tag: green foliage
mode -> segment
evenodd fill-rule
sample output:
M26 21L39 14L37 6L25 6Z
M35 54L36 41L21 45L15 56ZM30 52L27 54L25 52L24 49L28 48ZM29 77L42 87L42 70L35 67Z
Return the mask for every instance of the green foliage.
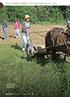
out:
M6 6L2 9L0 9L0 22L1 20L1 19L4 15L4 17L8 17L8 20L11 22L13 22L15 18L15 17L19 17L18 18L22 23L24 20L24 16L27 14L31 15L30 16L30 20L31 18L32 23L44 22L57 23L65 22L65 21L68 15L70 18L70 7L68 6Z
M8 18L7 9L7 7L2 7L4 8L0 9L0 23L1 23L3 18Z
M27 6L23 6L25 7L21 6L15 7L16 6L12 7L8 7L8 11L10 11L8 16L10 21L12 22L15 18L15 17L19 18L19 19L22 23L24 20L24 16L27 14L31 15L30 16L31 21L34 23L37 21L37 17L36 14L37 16L35 7L31 6L33 7Z
M37 16L39 21L47 21L49 12L48 9L48 7L46 6L38 6L37 8L36 6L37 12Z
M62 16L61 12L58 7L51 7L50 12L50 17L49 21L53 23L53 22L57 23L59 20L59 22L63 20L63 14Z
M70 7L67 7L66 12L66 16L70 18Z

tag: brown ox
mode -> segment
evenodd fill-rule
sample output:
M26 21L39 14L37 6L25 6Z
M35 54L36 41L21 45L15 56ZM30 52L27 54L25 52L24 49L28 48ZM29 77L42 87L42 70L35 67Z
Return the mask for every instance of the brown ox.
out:
M54 46L60 44L58 43L62 43L66 42L67 38L67 36L63 33L61 33L65 31L64 30L63 28L58 28L56 27L46 33L45 40L45 44L46 48L48 46Z
M63 28L54 27L54 28L47 32L45 38L45 47L53 47L52 51L53 55L55 55L57 50L57 49L64 52L64 53L68 53L69 50L67 48L67 41L69 41L69 37L70 37L69 35L70 29L67 29L65 32ZM62 49L61 47L61 50L59 45L64 45ZM56 46L58 46L57 48L56 50Z

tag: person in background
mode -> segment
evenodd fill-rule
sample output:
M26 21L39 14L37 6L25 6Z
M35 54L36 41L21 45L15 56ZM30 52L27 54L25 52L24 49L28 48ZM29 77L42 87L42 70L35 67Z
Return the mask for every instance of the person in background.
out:
M16 17L15 19L14 26L16 38L21 38L20 31L20 23Z
M2 20L2 24L3 34L3 39L8 39L9 35L8 34L8 23L6 19L7 18L3 18Z
M23 47L22 48L23 52L26 48L27 44L31 44L30 43L29 31L30 25L30 19L29 15L25 15L24 21L25 20L22 24L22 31L23 35L22 40L22 45Z
M70 29L70 18L68 18L67 21L67 28Z

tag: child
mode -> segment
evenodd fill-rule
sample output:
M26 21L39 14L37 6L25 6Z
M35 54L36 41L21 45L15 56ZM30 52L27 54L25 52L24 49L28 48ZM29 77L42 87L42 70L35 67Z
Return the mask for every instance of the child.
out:
M8 24L5 18L2 20L2 25L3 33L3 37L4 39L8 39Z
M14 27L15 29L16 38L19 38L17 37L21 38L20 31L20 21L19 23L18 19L15 19Z
M30 44L29 32L30 24L30 19L29 15L25 15L25 20L22 25L23 38L23 40L24 44L23 42L24 46L23 44L24 48L22 48L23 52L26 48L27 44Z

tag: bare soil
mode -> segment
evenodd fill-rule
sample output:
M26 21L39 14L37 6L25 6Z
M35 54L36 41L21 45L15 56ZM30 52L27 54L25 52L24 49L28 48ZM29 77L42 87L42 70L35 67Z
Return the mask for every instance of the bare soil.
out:
M44 46L45 44L45 35L47 32L48 31L52 29L54 27L60 27L66 29L66 25L45 25L33 24L32 26L31 24L30 31L30 37L32 45L40 45ZM19 39L15 38L15 34L14 27L11 23L11 25L9 25L8 30L9 35L9 39L8 40L4 40L2 39L3 35L2 28L0 25L0 44L17 44L15 43L20 44L22 40L22 38L17 38ZM22 36L22 33L21 34Z

